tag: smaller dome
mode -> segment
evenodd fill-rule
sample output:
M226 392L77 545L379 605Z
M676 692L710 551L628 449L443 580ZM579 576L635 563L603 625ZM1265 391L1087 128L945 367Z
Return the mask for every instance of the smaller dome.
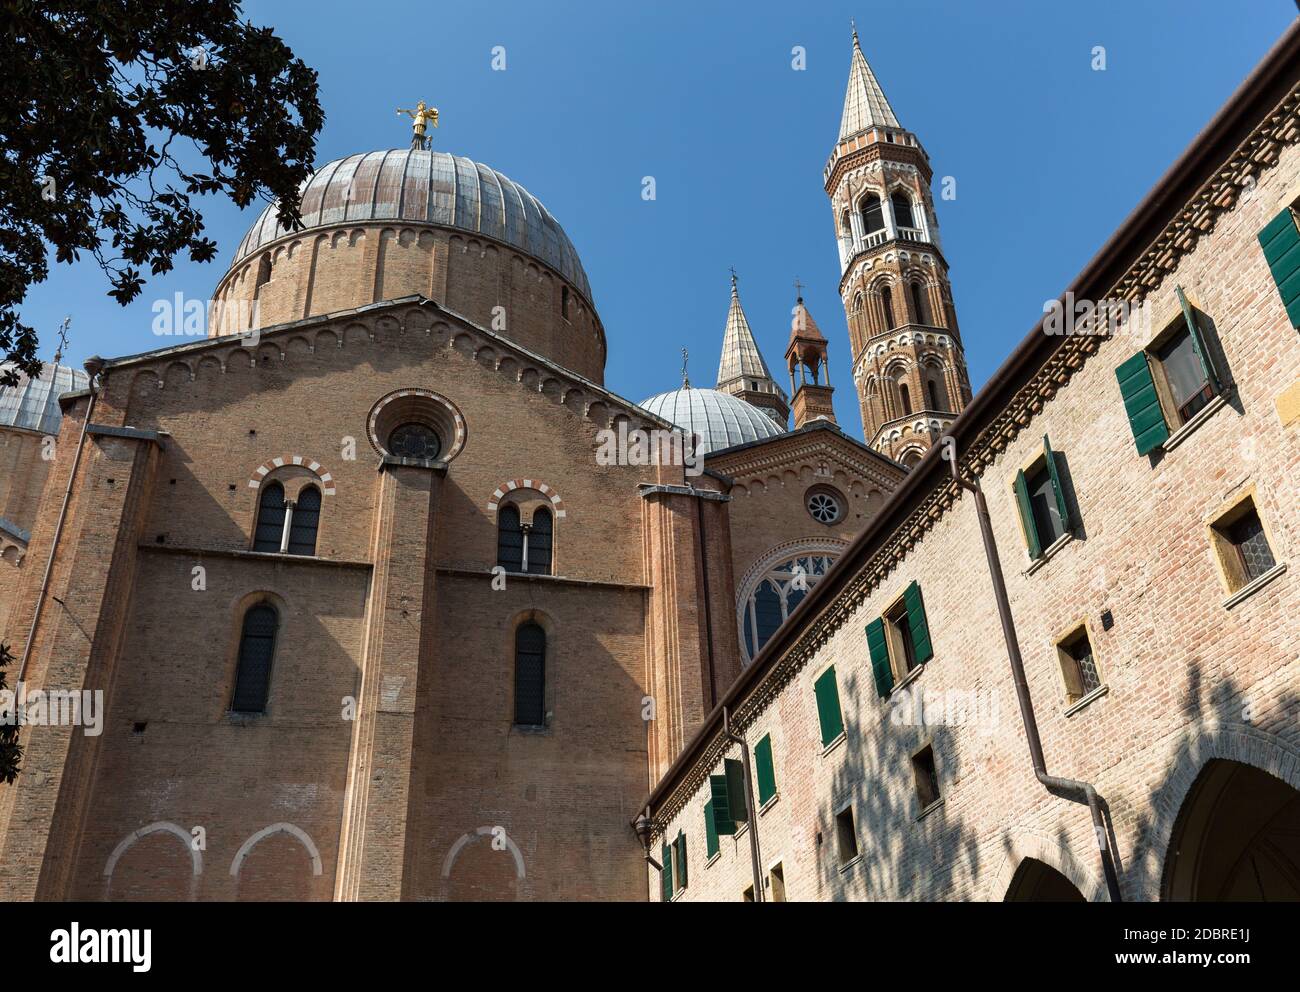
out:
M46 362L39 377L32 379L19 372L17 386L0 386L0 427L15 427L39 431L46 434L58 434L61 422L60 396L65 393L83 390L89 387L89 377L85 372L66 366ZM13 363L0 363L0 372L16 368Z
M736 445L777 436L786 432L774 420L756 407L730 394L711 389L685 387L656 395L638 404L644 409L672 423L687 433L699 435L700 452L715 452Z

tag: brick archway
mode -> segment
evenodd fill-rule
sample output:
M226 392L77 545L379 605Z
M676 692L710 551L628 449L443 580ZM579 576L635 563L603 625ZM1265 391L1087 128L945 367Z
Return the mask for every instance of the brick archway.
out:
M1003 838L1004 853L1000 864L984 891L983 898L988 901L1003 901L1025 859L1036 860L1060 873L1090 902L1107 901L1108 897L1105 886L1096 874L1084 868L1071 850L1058 839L1042 832L1023 828L1015 828Z
M502 483L494 492L487 502L487 511L495 514L502 499L509 493L517 489L532 489L541 493L550 500L557 519L562 519L567 515L561 498L557 491L547 483L535 478L526 478L521 480L512 479Z

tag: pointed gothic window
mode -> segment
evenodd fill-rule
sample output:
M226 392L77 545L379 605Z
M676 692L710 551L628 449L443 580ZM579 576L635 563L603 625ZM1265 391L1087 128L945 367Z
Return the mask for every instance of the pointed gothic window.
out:
M512 505L501 506L498 512L498 547L497 564L503 567L510 572L522 572L523 552L523 535L518 508Z
M804 597L822 578L835 560L835 554L823 552L810 554L805 552L779 562L762 574L751 584L745 585L748 590L741 607L739 617L742 635L743 664L748 665Z
M258 515L254 538L254 550L264 552L279 552L282 545L283 531L286 513L286 506L283 486L277 482L271 482L263 487L260 498Z
M545 659L546 637L543 628L535 622L526 622L516 630L515 683L515 724L523 726L545 726Z
M265 602L250 608L245 615L242 628L234 693L230 708L233 713L265 713L269 692L271 668L278 625L278 613L274 607Z
M869 235L885 228L881 199L877 194L868 193L861 202L861 212L864 234Z
M905 193L898 191L891 196L891 204L893 208L896 228L915 228L911 201Z

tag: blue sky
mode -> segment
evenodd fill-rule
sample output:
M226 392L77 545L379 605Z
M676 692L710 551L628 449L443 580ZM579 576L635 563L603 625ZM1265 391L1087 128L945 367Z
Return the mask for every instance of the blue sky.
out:
M1285 30L1297 11L1292 0L1103 0L1066 4L1023 0L770 3L427 2L277 2L246 3L251 21L271 26L318 73L327 122L318 142L318 164L358 151L406 146L410 128L393 111L422 97L441 109L435 147L486 162L530 189L564 226L583 259L608 336L607 386L636 402L680 383L681 347L690 348L692 383L711 386L716 373L733 264L740 275L742 300L765 357L779 379L797 276L811 312L829 339L837 414L845 429L860 436L831 216L820 177L838 130L850 54L849 18L855 17L866 54L902 123L926 145L936 177L954 176L958 198L937 205L973 385L977 390L1039 317L1044 301L1059 294ZM58 321L73 315L69 359L130 354L170 343L151 334L152 303L177 293L207 299L256 212L210 198L203 208L209 231L222 248L213 264L180 263L169 276L149 281L139 301L124 310L106 296L107 282L92 263L53 267L51 280L31 290L22 315L42 333L42 357L51 357ZM491 50L505 46L507 70L491 71ZM642 200L641 181L655 176L657 199ZM1090 67L1096 45L1106 47L1106 71ZM807 50L805 71L790 67L796 44Z

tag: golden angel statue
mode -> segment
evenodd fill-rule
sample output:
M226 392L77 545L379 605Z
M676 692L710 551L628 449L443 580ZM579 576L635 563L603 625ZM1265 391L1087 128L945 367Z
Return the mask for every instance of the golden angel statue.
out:
M416 150L428 149L430 140L426 135L426 126L430 125L435 128L438 126L438 109L429 106L421 99L414 110L398 108L396 112L399 116L405 114L413 119L411 149Z

